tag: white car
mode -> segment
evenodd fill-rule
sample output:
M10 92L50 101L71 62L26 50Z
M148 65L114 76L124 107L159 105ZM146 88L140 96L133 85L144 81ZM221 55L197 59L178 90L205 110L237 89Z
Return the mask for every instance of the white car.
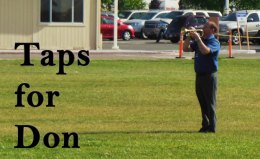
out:
M219 24L219 35L220 33L219 39L220 41L224 41L227 42L229 38L230 30L232 33L232 43L235 45L239 44L239 34L240 31L240 36L245 36L246 34L246 30L244 25L242 25L238 28L236 15L236 12L234 12L230 14L222 19L221 20ZM255 37L260 29L260 10L247 10L247 16L246 14L248 33L249 37ZM244 37L240 40L243 41ZM239 29L239 33L238 30L238 29Z
M142 15L144 13L149 11L147 10L126 10L124 11L119 11L118 14L119 19L120 19L124 22L128 20L135 19L139 19Z
M142 14L141 17L134 19L125 21L124 23L130 25L135 29L135 33L137 37L143 38L147 38L144 33L143 31L144 25L146 20L151 20L155 19L164 18L169 12L170 14L170 11L162 10L164 11L160 10L151 10L153 11L149 11Z

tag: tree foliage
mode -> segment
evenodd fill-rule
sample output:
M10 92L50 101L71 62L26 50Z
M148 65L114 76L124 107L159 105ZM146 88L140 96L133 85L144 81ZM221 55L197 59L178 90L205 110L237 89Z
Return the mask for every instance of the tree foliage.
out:
M213 10L217 10L223 12L224 10L225 0L180 0L179 3L180 9L198 9ZM230 7L233 6L238 10L247 9L256 9L260 8L260 0L249 0L251 1L245 0L229 0L230 4ZM145 9L146 3L142 0L118 0L118 9L121 10L141 9ZM102 9L107 11L111 11L112 7L114 4L114 0L101 0L102 4ZM154 1L153 3L159 0L152 0L150 4L150 8L151 6ZM151 8L151 9L155 9L153 8Z
M225 0L188 0L180 0L179 3L180 9L200 9L215 10L223 12L224 10ZM249 10L250 9L255 9L260 8L260 0L249 0L251 1L243 0L229 0L230 4L230 8L232 4L237 10L245 9Z
M161 2L158 0L152 0L150 4L149 5L149 9L159 9L160 7Z
M101 4L102 2L101 6L103 11L111 11L111 9L113 5L113 0L101 0Z
M221 13L224 9L225 0L217 0L211 1L213 0L191 0L193 1L187 0L180 0L179 3L180 9L197 9L210 10L214 10L221 11Z
M129 10L140 9L144 9L146 5L147 4L143 1L145 0L118 0L118 9L121 10ZM102 5L102 9L107 11L111 11L112 7L114 4L114 0L101 0Z
M119 0L118 7L119 10L124 10L139 9L144 9L146 5L146 3L142 0Z
M260 1L258 0L252 0L248 1L244 0L234 0L229 2L233 3L234 7L238 10L248 10L253 9L251 10L255 9L259 9L260 7Z

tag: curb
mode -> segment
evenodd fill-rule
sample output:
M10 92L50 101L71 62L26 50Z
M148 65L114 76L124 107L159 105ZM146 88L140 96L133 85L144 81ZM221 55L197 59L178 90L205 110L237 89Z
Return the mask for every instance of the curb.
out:
M177 55L179 54L179 50L144 50L89 50L90 53L104 54L108 53L119 54L125 53L130 54L172 54ZM255 54L256 52L256 50L232 50L232 53L237 54ZM23 53L23 50L0 50L0 54L18 54ZM34 54L40 53L43 51L41 50L31 50L31 53ZM220 54L227 54L228 52L228 50L220 50ZM70 50L75 53L81 50ZM57 50L51 50L55 53L57 53Z

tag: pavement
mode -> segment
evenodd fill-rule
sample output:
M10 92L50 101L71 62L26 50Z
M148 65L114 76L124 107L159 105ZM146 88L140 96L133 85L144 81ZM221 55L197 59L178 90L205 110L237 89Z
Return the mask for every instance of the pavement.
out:
M109 49L111 50L89 50L91 60L107 60L120 59L125 60L130 59L176 59L176 57L180 57L179 50L154 50L150 51L146 50L115 50ZM231 56L236 58L251 59L260 59L260 53L256 52L256 50L232 50L232 54ZM24 54L23 50L0 50L0 58L1 60L22 59L24 58ZM42 50L31 50L31 59L41 59L42 55L41 54ZM187 53L185 52L180 56L185 58L186 59L192 59L194 54L195 53ZM220 56L223 57L230 57L229 53L228 55L228 50L221 50L220 52ZM76 58L77 56L77 52L80 50L72 50L75 55ZM57 51L53 51L55 59L58 55Z

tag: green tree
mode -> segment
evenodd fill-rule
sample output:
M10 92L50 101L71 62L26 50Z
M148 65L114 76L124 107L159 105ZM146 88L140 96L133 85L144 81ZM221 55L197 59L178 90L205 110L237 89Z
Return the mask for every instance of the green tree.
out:
M101 4L102 2L101 6L103 11L111 11L111 9L113 5L113 0L101 0Z
M149 5L149 9L159 9L161 2L158 0L152 0L150 4Z
M146 5L147 4L143 1L145 0L118 0L118 9L121 10L127 10L140 9L144 9ZM112 7L114 4L114 0L101 0L102 5L102 9L107 11L111 11Z
M179 3L180 9L202 9L213 10L217 10L223 12L224 10L225 0L217 0L211 1L213 0L191 0L193 1L187 0L180 0ZM260 0L249 0L251 1L243 0L230 0L230 8L232 4L238 10L245 9L249 10L250 9L255 9L260 8Z
M119 0L118 7L119 10L129 10L140 9L144 9L146 5L147 4L143 1L145 0Z
M198 9L211 10L215 10L223 12L224 8L225 0L213 0L215 1L209 0L191 0L193 1L187 0L180 0L179 3L180 9Z
M260 7L260 1L258 0L252 0L248 1L242 0L234 0L229 2L232 3L237 10L248 10L253 9L251 10L255 9L259 9Z

